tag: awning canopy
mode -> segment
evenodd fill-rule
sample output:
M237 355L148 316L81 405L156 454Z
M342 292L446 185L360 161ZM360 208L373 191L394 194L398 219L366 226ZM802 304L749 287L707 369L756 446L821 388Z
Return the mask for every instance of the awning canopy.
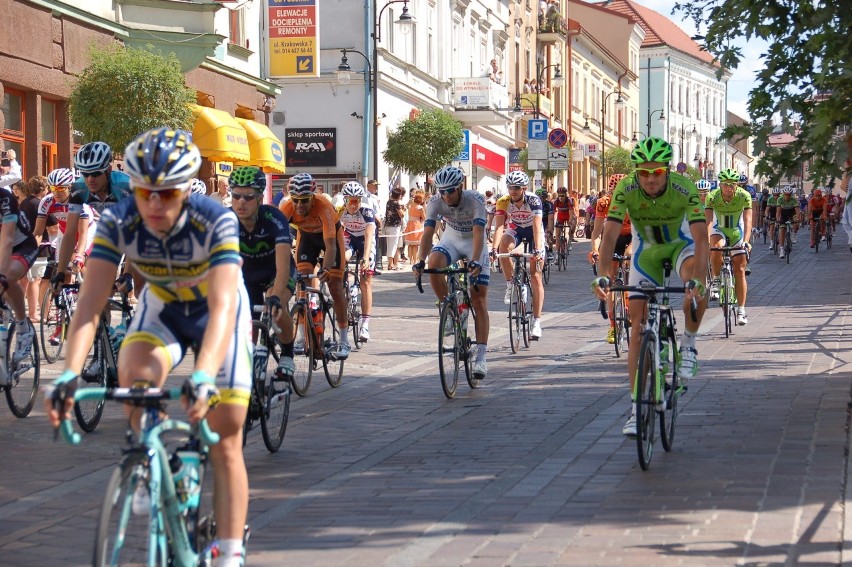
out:
M236 118L237 123L242 126L248 136L250 151L250 159L237 162L242 165L253 165L261 167L267 173L285 173L284 154L284 145L267 126L256 121L240 118Z
M237 121L234 117L223 111L212 108L192 105L193 110L197 113L195 124L193 128L193 141L198 146L202 156L211 161L244 161L249 160L251 156L247 132Z

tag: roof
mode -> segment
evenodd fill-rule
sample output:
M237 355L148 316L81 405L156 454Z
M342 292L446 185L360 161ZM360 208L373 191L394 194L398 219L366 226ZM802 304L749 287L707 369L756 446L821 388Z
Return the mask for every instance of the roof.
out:
M718 65L711 54L704 50L668 17L639 4L632 0L608 0L597 4L606 8L637 20L646 34L641 46L643 48L656 47L665 45L678 50L706 63L713 65Z

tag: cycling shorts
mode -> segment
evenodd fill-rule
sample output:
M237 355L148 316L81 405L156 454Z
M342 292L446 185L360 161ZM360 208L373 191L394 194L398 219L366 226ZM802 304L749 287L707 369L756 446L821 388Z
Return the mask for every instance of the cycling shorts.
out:
M508 228L504 231L504 235L513 237L515 245L516 246L520 245L523 240L527 241L529 250L534 251L534 243L533 226L528 227L520 227ZM544 243L542 239L542 246Z
M796 213L796 209L788 209L782 208L780 212L780 223L793 222L795 219Z
M448 265L452 264L463 258L471 259L473 251L473 243L472 239L465 239L457 237L456 231L445 231L442 236L440 243L432 248L432 253L442 253ZM484 244L482 248L482 254L478 261L481 266L481 272L477 279L477 285L485 286L489 285L490 277L490 263L488 255L488 246Z
M657 244L645 247L635 251L631 259L631 269L628 284L632 286L638 285L643 281L648 281L661 287L664 283L664 273L663 262L667 260L671 261L675 273L680 274L682 266L685 260L694 256L695 252L694 240L690 239L677 240L664 244ZM640 299L646 297L642 294L637 292L630 292L629 299Z
M180 363L190 347L199 348L209 321L208 305L206 300L191 302L178 302L166 303L151 291L150 285L143 288L135 313L123 343L146 342L166 351L172 371ZM236 324L233 330L223 365L216 376L216 384L220 391L220 403L248 406L252 377L252 342L251 308L245 288L241 283L237 291L238 295Z
M614 250L614 254L621 256L624 256L626 251L628 247L632 241L632 233L627 235L619 235L616 241L615 249Z
M364 258L365 244L365 236L344 235L345 250L351 251L351 260L359 261ZM375 270L376 261L375 250L375 245L371 251L370 258L367 259L367 270Z
M296 246L296 259L298 272L303 274L312 273L319 260L320 253L325 250L325 244L322 233L308 233L300 231ZM334 258L324 257L323 266L329 273L329 277L342 280L343 274L343 256L344 244L343 231L338 223L336 232L337 250Z
M38 255L39 248L34 236L29 234L24 240L12 248L11 254L11 258L24 266L24 273L28 272L31 267L34 263Z

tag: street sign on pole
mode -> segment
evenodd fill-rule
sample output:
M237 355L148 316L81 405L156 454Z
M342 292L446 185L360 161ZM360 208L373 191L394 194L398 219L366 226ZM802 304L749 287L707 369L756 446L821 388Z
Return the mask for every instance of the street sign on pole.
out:
M534 119L528 121L528 140L547 140L548 124L547 119Z
M539 160L544 160L548 159L548 146L546 140L533 140L528 143L528 159Z
M568 137L567 133L564 129L560 128L554 128L549 132L548 137L548 141L551 147L556 148L562 148L566 145L568 141Z

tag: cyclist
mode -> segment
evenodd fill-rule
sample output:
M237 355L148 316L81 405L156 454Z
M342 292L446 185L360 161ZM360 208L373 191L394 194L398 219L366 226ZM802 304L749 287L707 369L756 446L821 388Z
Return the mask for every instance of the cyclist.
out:
M778 245L780 258L785 259L784 243L786 235L786 222L790 221L793 225L793 235L791 235L792 242L796 242L796 233L798 230L798 222L796 218L796 212L798 205L798 201L793 194L794 190L793 186L787 185L782 190L782 195L777 199L776 216L779 228L779 232Z
M843 199L839 195L834 193L830 186L826 191L826 202L828 223L828 227L832 232L836 229L837 221L840 216L840 212L842 212Z
M219 552L217 567L241 566L244 553L242 541L248 506L248 480L242 452L242 426L247 412L251 380L250 308L240 269L239 228L236 216L210 199L189 193L190 184L201 164L201 156L189 133L162 127L141 134L124 149L125 167L131 176L135 198L125 200L103 212L87 268L89 276L83 283L69 333L64 371L54 386L76 384L112 288L115 273L122 254L146 277L147 285L140 295L139 305L119 354L119 385L129 387L137 380L144 380L159 388L172 369L178 365L191 345L195 351L194 370L185 383L185 406L191 422L206 417L212 430L220 434L220 441L209 448L215 479L214 505ZM60 414L51 406L56 392L45 399L50 423L58 427ZM74 400L66 398L62 413L69 420ZM137 490L134 497L142 502L151 496ZM218 398L218 407L208 414L209 402ZM125 411L134 418L132 407Z
M320 281L327 282L328 288L333 300L333 308L341 339L334 348L333 355L339 360L347 360L351 349L348 339L348 327L347 306L342 282L344 259L343 231L330 197L323 193L317 193L316 182L309 173L299 173L290 178L288 185L290 198L281 202L280 209L289 222L297 224L299 229L296 244L297 270L303 274L313 273L318 263L320 253L324 251L324 264L317 274Z
M555 218L553 238L557 244L557 253L565 252L562 248L563 244L560 239L561 231L567 229L567 251L573 250L572 243L574 240L573 234L576 229L577 220L576 211L577 205L576 200L568 195L568 191L566 187L559 187L557 190L557 197L553 203Z
M427 203L423 234L418 253L418 262L411 267L418 278L425 265L427 257L429 269L438 269L446 267L462 258L469 258L467 266L475 286L470 289L472 307L476 315L475 324L477 351L473 369L474 378L481 380L487 375L486 353L490 325L487 301L490 270L485 230L487 215L483 196L475 190L463 190L464 174L460 169L452 166L445 166L437 172L434 179L437 192ZM443 300L448 294L448 285L445 277L438 274L430 274L430 284L439 301ZM433 247L433 237L439 220L443 220L445 224L439 243Z
M358 263L358 268L361 273L360 281L361 303L360 339L365 342L370 339L369 328L369 323L372 306L372 278L375 268L375 232L376 228L374 212L370 203L365 201L367 197L367 191L358 181L350 181L343 185L342 193L344 200L344 206L340 214L339 220L344 230L344 241L347 261L354 255Z
M776 228L777 206L778 199L781 193L780 187L774 187L771 191L771 196L768 198L765 209L766 214L765 218L765 222L768 223L768 231L770 238L769 250L774 250L776 245L777 232Z
M746 249L731 251L731 261L735 279L735 291L738 303L736 318L737 325L746 325L748 322L745 310L747 287L746 277L747 251L751 246L749 242L752 235L752 198L743 187L737 185L738 174L734 169L726 169L719 172L718 179L720 187L709 194L705 204L705 218L708 228L710 247L730 246L734 247L741 246ZM712 278L709 298L716 301L719 297L720 280L719 275L722 263L722 252L712 251L710 255Z
M760 230L764 230L767 202L769 198L770 193L768 188L764 188L761 192L759 196L759 206L757 218L757 228Z
M66 230L57 254L57 269L51 281L55 287L65 281L65 272L73 251L85 254L87 250L80 245L77 230L79 220L83 213L83 205L88 204L92 208L95 222L103 212L123 198L130 195L129 176L123 172L113 171L111 163L113 156L111 148L103 142L92 142L81 147L75 155L75 170L83 176L72 185L67 214Z
M207 195L207 188L205 183L201 180L196 178L192 180L190 190L192 193L202 195L202 196Z
M57 222L60 233L60 240L66 232L66 225L69 209L70 189L75 180L74 174L69 168L59 168L50 172L47 179L50 193L40 200L33 233L39 245L49 217L53 217ZM94 240L95 224L92 211L88 205L83 205L82 212L79 216L77 231L80 244L74 248L74 257L73 262L76 267L82 267L85 258L84 254L89 248Z
M820 238L824 237L825 229L825 224L827 217L827 201L821 189L816 188L808 202L807 216L811 226L810 235L810 247L815 248L816 238Z
M553 203L549 199L548 191L543 188L536 191L536 195L540 198L542 205L542 223L544 232L546 236L545 241L546 245L547 261L552 261L553 230L555 211Z
M606 193L595 202L595 218L591 240L591 250L588 255L590 264L594 264L598 261L600 241L611 203L611 195L618 182L626 176L625 174L614 174L610 176ZM621 229L615 244L614 253L621 256L627 255L632 239L632 228L629 215L625 214ZM606 339L608 344L615 344L615 319L611 297L607 293L607 303L610 325ZM613 260L613 274L617 269L618 264Z
M500 253L505 253L517 248L525 239L535 256L530 264L530 278L533 297L532 306L533 316L530 335L533 340L541 339L542 332L540 320L544 301L544 289L541 272L541 265L545 252L545 245L543 215L543 206L539 197L526 192L529 182L529 176L521 171L513 171L508 174L506 182L508 194L498 199L495 214L497 218L494 240ZM512 278L513 272L511 258L504 257L500 259L501 270L506 279L505 305L510 303L513 284Z
M672 154L671 144L659 138L649 137L639 142L630 154L636 168L635 172L619 182L613 194L602 239L598 264L600 277L593 281L593 289L600 299L605 299L613 269L611 260L625 214L629 212L633 226L633 233L638 242L632 258L629 285L635 285L646 279L660 286L663 282L663 260L670 260L686 285L684 302L685 330L681 341L678 371L685 388L688 379L696 377L698 366L695 338L706 306L703 299L707 260L708 244L706 223L695 185L687 177L669 171ZM629 297L629 311L633 314L628 356L628 375L632 394L638 364L642 319L638 314L644 313L645 301L639 294ZM625 435L636 435L635 405L631 402L631 414L622 430ZM693 298L698 302L697 322L687 315Z
M756 226L756 221L754 217L757 213L759 209L759 194L755 187L748 184L748 177L745 173L739 175L738 182L738 186L746 190L750 196L752 203L752 227Z
M287 379L292 378L295 367L293 356L293 323L286 306L296 286L292 277L295 272L295 262L292 255L289 223L281 212L273 206L260 203L266 187L266 175L258 166L245 166L234 169L229 178L233 210L239 222L240 255L242 259L242 273L253 314L253 306L264 305L264 293L266 303L270 306L272 318L279 330L278 337L282 345L282 355L279 361L279 374Z

